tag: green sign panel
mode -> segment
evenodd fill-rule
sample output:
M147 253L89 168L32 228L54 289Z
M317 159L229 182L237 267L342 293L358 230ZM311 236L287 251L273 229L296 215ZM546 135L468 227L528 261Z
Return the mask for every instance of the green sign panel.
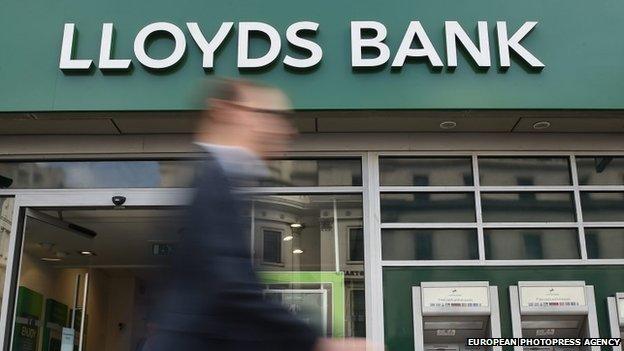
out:
M624 109L624 43L617 39L624 16L624 2L617 0L528 0L515 2L492 0L456 0L414 1L410 0L314 1L307 2L247 0L207 2L198 0L178 1L155 0L144 1L6 0L0 13L0 111L183 110L198 109L196 93L205 78L216 76L241 77L268 82L283 88L289 93L297 109L512 109Z
M15 351L37 351L38 340L42 314L43 302L43 296L36 292L20 285L18 291L18 295L16 313L15 327L12 350Z
M61 344L63 328L67 326L68 322L68 306L53 299L46 299L45 322L43 333L43 344L42 351L61 351Z

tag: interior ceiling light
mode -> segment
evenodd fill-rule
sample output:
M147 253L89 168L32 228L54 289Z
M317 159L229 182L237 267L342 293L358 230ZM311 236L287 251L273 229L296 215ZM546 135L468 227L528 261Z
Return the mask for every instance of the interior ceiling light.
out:
M552 124L548 121L541 121L534 123L532 126L533 129L537 130L541 130L549 128L551 125Z
M294 223L290 224L290 227L293 228L299 228L303 227L303 224L299 223Z
M61 258L48 257L44 257L40 259L43 261L48 262L56 262L61 261Z
M441 129L452 129L456 127L457 125L458 124L454 121L445 121L441 123L439 125Z
M289 241L293 240L293 236L292 235L288 235L287 237L286 235L283 239L283 241Z
M302 254L303 252L303 250L299 249L295 249L294 251L293 249L293 254Z
M81 250L80 252L79 250L79 254L80 254L84 256L95 256L96 254L92 251L85 250Z

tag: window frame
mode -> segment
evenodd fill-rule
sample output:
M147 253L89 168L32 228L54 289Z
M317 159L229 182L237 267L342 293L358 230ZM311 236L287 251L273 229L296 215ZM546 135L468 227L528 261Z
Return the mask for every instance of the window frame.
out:
M359 229L363 232L361 233L362 237L362 243L363 245L365 240L364 233L364 226L348 226L347 229L348 234L346 242L347 242L346 249L346 258L345 263L348 265L362 265L364 262L365 252L363 252L363 260L352 260L351 257L351 236L352 230ZM363 251L365 251L364 248L363 246Z
M624 183L620 185L579 185L578 171L575 157L621 156L621 153L595 152L482 152L414 152L407 151L403 152L373 152L378 169L381 157L421 157L425 158L438 157L472 157L473 184L468 186L381 186L378 179L371 178L377 199L378 212L371 214L380 218L381 211L379 197L383 193L427 192L431 193L456 192L474 192L476 221L467 223L400 223L379 221L377 230L388 229L463 228L476 228L478 236L479 260L381 260L382 267L410 266L481 266L485 265L498 266L569 265L624 265L624 257L612 259L589 259L587 253L585 228L602 227L624 228L624 221L612 222L596 222L584 221L581 203L581 192L605 192L624 191ZM577 243L580 249L580 259L529 259L507 260L487 260L485 256L485 243L483 231L490 228L576 228L578 235ZM573 208L577 220L568 222L508 222L496 223L483 221L481 193L500 193L502 192L528 193L547 192L564 192L572 194ZM570 169L571 184L563 186L559 185L487 186L480 186L479 157L515 157L519 158L552 157L563 157L568 158Z
M260 228L262 233L262 237L261 254L260 264L263 265L277 267L285 267L284 258L284 248L283 246L284 230L273 227L268 226L264 226ZM280 262L266 261L265 254L265 236L267 232L273 232L278 234L279 238L279 250L278 248Z

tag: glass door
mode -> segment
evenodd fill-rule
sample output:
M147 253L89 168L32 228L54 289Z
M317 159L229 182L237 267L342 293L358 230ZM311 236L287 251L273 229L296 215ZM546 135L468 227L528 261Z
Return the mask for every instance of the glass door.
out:
M107 349L137 350L148 334L147 313L159 290L159 271L165 264L183 229L182 212L187 199L182 192L143 189L135 191L113 192L99 191L17 196L16 203L19 223L17 237L13 245L13 253L6 271L11 272L9 301L3 306L4 334L3 350L20 351L103 351ZM113 197L122 197L125 201L118 200Z

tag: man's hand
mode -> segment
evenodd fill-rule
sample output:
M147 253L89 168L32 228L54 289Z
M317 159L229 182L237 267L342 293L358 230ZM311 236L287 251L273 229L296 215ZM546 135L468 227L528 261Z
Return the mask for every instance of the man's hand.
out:
M326 338L324 339L320 339L316 346L314 351L383 351L383 347L369 343L365 339L361 338L332 339L331 339Z

